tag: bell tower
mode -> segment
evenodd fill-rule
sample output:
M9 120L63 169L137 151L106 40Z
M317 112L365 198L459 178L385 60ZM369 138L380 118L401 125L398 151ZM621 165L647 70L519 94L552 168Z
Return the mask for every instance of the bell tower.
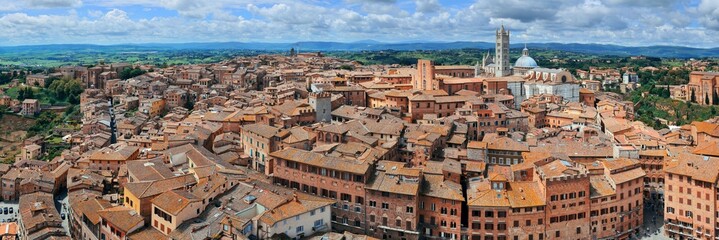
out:
M511 75L510 65L509 60L509 40L510 34L509 30L505 30L503 24L500 29L496 31L496 37L495 60L494 62L496 66L495 73L495 77L502 77L506 76Z

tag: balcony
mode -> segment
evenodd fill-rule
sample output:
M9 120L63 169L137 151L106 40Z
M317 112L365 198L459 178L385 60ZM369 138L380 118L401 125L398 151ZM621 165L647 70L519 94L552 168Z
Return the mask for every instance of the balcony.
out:
M389 230L393 231L402 232L409 234L419 234L419 232L415 231L408 230L399 228L394 228L382 225L379 225L378 228L384 230Z
M669 225L671 226L678 227L689 230L694 230L693 227L694 226L690 226L678 223L669 222L665 222L665 225Z
M672 233L681 235L689 238L693 238L693 235L692 235L688 233L684 233L684 232L671 229L666 229L667 232L671 232Z

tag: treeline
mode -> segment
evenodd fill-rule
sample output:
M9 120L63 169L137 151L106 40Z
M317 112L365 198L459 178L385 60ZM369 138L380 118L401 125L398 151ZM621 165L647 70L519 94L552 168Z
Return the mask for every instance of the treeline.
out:
M124 70L119 73L119 78L123 80L129 79L138 76L142 75L148 72L139 68L125 68Z
M81 83L77 80L69 78L59 78L61 79L52 80L47 89L50 93L54 99L61 101L66 101L72 104L78 104L80 99L80 95L83 91Z

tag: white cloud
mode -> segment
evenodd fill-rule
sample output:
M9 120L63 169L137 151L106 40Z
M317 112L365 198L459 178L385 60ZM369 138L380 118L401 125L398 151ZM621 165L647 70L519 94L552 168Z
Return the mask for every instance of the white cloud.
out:
M27 5L34 8L76 8L81 6L82 4L82 0L27 0Z
M0 26L0 44L65 43L189 42L206 41L277 41L285 42L310 40L329 41L352 41L364 39L387 41L493 41L494 30L502 24L513 31L513 42L595 42L629 45L674 44L693 46L717 46L713 37L719 33L719 0L703 0L693 4L687 0L504 0L500 1L480 0L467 4L446 5L438 0L341 0L332 2L321 0L306 1L284 0L25 0L0 0ZM59 14L55 11L42 12L47 8L70 9L70 14ZM163 12L154 9L163 9L176 12L178 16L156 15ZM27 14L28 3L34 3L36 11ZM87 17L78 17L75 11L86 12ZM129 9L141 9L132 13Z

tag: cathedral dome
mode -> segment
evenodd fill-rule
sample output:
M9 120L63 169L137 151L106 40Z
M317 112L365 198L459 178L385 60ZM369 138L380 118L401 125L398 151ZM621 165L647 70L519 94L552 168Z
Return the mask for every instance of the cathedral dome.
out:
M528 49L525 47L523 50L523 55L519 58L516 61L514 67L527 68L534 68L538 67L538 65L535 60L531 57L530 57L528 53Z

